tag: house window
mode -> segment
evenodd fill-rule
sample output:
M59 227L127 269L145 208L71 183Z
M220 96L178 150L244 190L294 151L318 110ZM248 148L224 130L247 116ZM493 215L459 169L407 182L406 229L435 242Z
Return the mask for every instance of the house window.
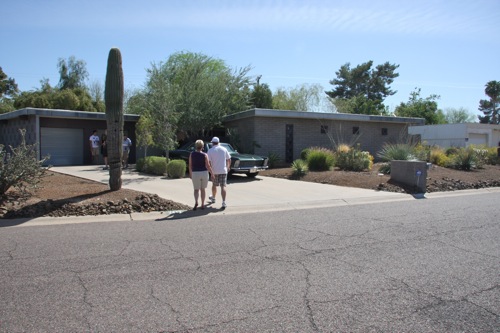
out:
M325 134L328 133L328 126L322 125L321 124L320 132L321 134Z
M383 128L381 129L381 133L383 136L387 136L388 134L388 129L387 128Z
M359 127L356 126L352 128L352 132L354 135L358 135L360 134Z

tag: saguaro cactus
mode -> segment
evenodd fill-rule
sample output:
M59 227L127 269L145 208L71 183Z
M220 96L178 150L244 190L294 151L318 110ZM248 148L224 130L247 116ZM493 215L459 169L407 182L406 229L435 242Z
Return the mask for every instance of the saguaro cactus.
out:
M122 183L121 174L122 176L122 165L121 163L122 157L123 126L124 124L123 113L124 84L122 65L122 58L119 48L112 48L109 52L105 85L105 98L107 129L107 143L109 170L110 177L109 182L110 190L115 191L121 189Z

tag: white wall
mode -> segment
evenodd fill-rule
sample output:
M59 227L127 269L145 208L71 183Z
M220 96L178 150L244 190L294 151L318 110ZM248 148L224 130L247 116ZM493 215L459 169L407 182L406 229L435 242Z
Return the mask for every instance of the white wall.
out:
M436 125L410 126L408 130L409 134L414 135L420 135L422 142L425 142L430 145L437 145L444 148L451 147L465 147L471 145L486 145L489 147L496 147L499 145L500 137L500 125L472 123L465 123L463 124L450 124Z

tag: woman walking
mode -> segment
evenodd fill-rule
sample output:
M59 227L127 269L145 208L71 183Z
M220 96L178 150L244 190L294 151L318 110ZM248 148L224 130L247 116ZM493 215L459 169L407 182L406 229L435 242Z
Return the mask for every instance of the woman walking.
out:
M198 206L198 200L201 191L201 209L205 209L204 202L205 204L206 189L208 184L209 176L209 171L212 176L213 174L212 169L209 162L208 155L202 151L204 144L203 140L197 140L195 143L195 147L196 151L192 152L189 157L189 174L193 184L194 192L195 204L193 210L196 210Z

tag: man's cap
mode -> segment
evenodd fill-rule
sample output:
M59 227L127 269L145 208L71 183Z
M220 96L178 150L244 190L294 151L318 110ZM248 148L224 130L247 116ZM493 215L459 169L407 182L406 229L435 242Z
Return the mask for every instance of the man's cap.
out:
M213 143L219 143L219 138L217 137L213 137L211 141Z

